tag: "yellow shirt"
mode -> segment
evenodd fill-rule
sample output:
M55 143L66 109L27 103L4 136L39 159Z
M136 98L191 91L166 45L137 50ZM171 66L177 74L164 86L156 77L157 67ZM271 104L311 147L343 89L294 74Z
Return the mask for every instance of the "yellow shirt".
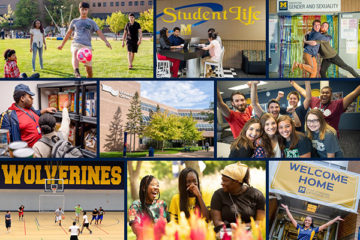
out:
M172 219L174 218L177 223L178 219L178 218L180 214L180 195L181 194L177 193L172 198L169 209L169 212ZM206 192L202 192L202 198L205 204L205 205L208 209L210 212L210 207L212 195ZM188 206L189 212L194 211L196 202L196 197L190 197Z

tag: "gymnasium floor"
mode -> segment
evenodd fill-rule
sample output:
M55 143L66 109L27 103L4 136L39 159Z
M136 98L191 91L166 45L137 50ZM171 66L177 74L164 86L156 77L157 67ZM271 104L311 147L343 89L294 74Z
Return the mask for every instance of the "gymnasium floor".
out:
M70 233L68 230L75 218L74 212L65 212L65 218L62 222L62 226L55 224L54 213L24 212L24 221L19 221L17 212L11 212L12 221L11 232L7 233L5 226L5 212L0 212L0 240L59 240L70 239ZM105 240L124 239L124 212L106 212L102 224L95 225L95 221L88 227L94 232L90 235L88 230L84 228L83 233L79 235L79 240ZM91 219L91 215L89 211L87 215L90 222Z

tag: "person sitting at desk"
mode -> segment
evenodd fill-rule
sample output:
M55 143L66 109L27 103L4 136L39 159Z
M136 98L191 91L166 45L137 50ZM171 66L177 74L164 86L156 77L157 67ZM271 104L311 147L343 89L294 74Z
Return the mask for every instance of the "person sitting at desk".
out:
M185 40L184 39L180 37L180 29L179 27L175 27L173 30L173 34L168 38L170 42L170 45L173 46L178 46L185 43Z
M161 50L166 49L182 48L182 46L181 45L177 46L171 46L171 44L168 37L168 29L164 27L160 31L160 39L159 37L160 48ZM172 77L176 78L178 77L178 73L180 62L180 60L172 58L167 57L157 53L158 60L167 60L171 62L172 62L172 66L170 69L170 70L172 73Z
M171 46L178 46L185 43L185 41L184 39L180 37L180 29L179 27L175 27L173 30L173 34L168 38ZM180 61L180 63L179 68L181 73L184 68L185 68L186 64L186 62L184 61Z
M210 43L208 46L201 48L204 50L209 50L209 52L210 56L205 57L201 59L201 73L205 72L204 71L204 65L206 61L209 62L217 62L221 61L221 52L222 50L219 41L215 40L217 39L217 34L215 33L209 33L208 35ZM207 72L208 72L207 68L206 71ZM208 75L208 74L209 73L205 74Z

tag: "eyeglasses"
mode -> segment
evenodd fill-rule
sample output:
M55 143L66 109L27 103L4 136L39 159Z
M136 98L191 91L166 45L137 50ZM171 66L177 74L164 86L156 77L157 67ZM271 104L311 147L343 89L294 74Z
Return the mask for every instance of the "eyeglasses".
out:
M312 120L307 120L307 124L308 123L312 124L319 123L319 119L314 119Z

